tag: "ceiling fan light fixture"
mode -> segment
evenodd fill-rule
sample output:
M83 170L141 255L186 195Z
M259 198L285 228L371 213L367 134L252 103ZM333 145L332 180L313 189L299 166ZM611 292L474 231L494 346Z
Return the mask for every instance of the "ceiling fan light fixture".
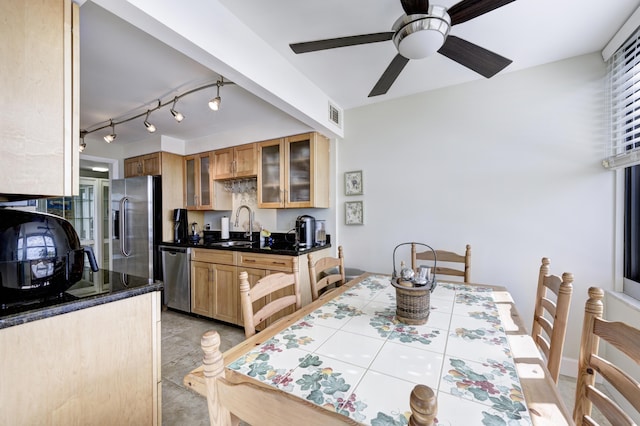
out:
M411 59L422 59L434 54L441 48L445 41L451 27L449 15L444 7L435 5L430 5L428 14L404 15L397 20L393 27L395 33L393 37L393 41L399 53L406 58Z

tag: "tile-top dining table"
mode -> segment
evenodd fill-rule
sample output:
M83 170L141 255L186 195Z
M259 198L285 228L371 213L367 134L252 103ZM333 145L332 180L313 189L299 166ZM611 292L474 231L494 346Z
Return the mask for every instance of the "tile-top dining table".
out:
M411 414L408 397L416 384L428 385L437 394L437 425L560 425L573 423L540 354L526 330L509 293L502 287L440 281L430 296L430 314L425 325L408 325L396 320L396 289L392 286L388 275L365 273L223 353L226 377L235 380L257 381L339 413L365 425L406 425ZM185 385L206 396L202 365L185 376Z

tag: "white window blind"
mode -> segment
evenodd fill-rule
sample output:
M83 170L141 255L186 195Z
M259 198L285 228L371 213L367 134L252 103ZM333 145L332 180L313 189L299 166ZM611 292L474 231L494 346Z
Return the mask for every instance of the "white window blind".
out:
M640 29L634 32L629 38L615 53L608 61L608 88L607 93L610 122L610 144L603 163L604 167L613 169L640 164Z

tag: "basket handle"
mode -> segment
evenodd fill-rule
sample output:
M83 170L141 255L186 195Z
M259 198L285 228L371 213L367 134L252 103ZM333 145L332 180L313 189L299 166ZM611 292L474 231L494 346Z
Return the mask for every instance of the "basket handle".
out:
M397 277L395 258L396 251L399 247L407 245L411 245L413 244L418 245L429 248L433 253L434 261L434 274L435 272L437 258L436 260L436 253L434 249L430 246L426 244L417 242L404 242L406 243L401 243L396 246L393 251L393 273L392 277L395 278Z

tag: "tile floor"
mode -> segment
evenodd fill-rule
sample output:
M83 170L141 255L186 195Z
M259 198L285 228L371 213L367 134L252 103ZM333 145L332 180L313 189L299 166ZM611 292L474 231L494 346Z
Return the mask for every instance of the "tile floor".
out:
M205 426L209 425L206 403L204 398L183 386L182 381L184 376L194 368L201 364L202 354L200 347L200 338L204 332L210 329L216 329L221 335L221 350L225 350L244 340L244 332L242 328L228 325L216 321L203 319L168 310L162 312L162 400L163 404L162 411L163 425L170 426ZM575 379L567 376L561 376L558 386L567 406L570 410L573 406L575 387ZM610 424L600 418L594 409L594 417L604 425Z

